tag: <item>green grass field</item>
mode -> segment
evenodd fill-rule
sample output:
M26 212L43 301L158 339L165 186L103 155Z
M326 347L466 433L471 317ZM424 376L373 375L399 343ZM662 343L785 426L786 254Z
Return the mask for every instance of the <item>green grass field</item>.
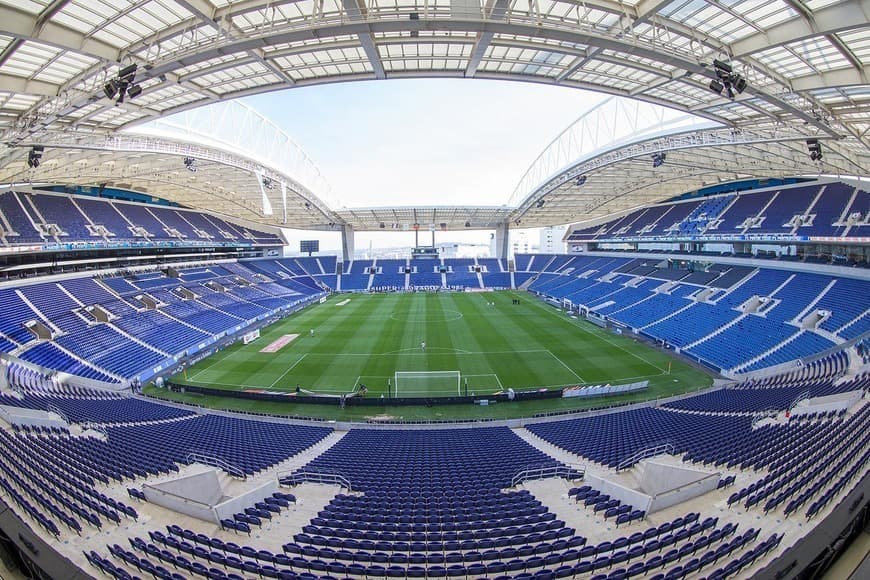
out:
M248 345L237 344L203 360L173 381L227 390L294 391L297 385L310 394L336 395L356 391L365 383L369 397L431 397L463 394L466 380L468 394L487 395L510 387L519 390L582 384L627 383L649 379L651 388L641 394L647 399L709 386L711 377L677 359L627 337L614 335L582 320L576 320L522 292L449 293L338 295L262 330L262 337ZM461 380L453 376L395 380L395 372L459 371ZM561 400L521 403L526 409L513 411L521 415L566 406ZM275 353L260 351L283 336L296 334L295 338ZM312 406L295 404L289 413L323 415ZM275 404L254 402L271 413ZM217 402L209 398L209 406L235 406ZM369 407L365 412L369 415L379 412ZM520 298L520 305L511 304L513 298ZM575 400L567 405L588 405Z

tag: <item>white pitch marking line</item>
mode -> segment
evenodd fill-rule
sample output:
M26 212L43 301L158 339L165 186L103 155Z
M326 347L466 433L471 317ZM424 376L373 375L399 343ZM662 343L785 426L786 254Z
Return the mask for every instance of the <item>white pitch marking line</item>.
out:
M265 390L267 388L259 385L255 385L241 384L235 383L235 384L219 382L211 381L203 381L204 386L216 385L221 386L233 387L236 389L241 388L261 390Z
M424 353L419 352L419 348L408 348L382 353L372 353L368 354L364 353L336 353L340 356L377 356L400 355L412 354L422 356ZM427 345L428 350L437 351L443 351L464 354L476 354L466 350L444 347L428 347Z
M222 357L218 356L222 351L214 353L207 358L212 360L206 365L198 370L195 374L191 375L190 379L195 380L199 375L208 370L217 363L228 360L235 355L243 353L243 350L238 350L229 353Z
M585 383L584 379L572 369L563 361L549 350L547 351L550 355L570 372L580 381Z
M282 379L306 357L308 353L305 353L292 365L273 382L268 388L272 388Z
M659 370L664 374L666 370L650 361L644 357L632 351L627 349L621 345L614 342L608 337L606 331L594 332L580 324L578 320L567 319L569 323L580 329L584 333L594 336L614 346L647 364Z

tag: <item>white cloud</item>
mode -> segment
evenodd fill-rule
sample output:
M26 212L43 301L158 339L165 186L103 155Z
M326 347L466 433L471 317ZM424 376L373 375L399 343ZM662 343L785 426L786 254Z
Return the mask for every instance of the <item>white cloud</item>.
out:
M346 83L295 89L248 98L247 102L285 130L312 158L332 185L334 195L346 206L418 205L504 205L524 172L554 136L603 97L575 89L502 81L427 79Z

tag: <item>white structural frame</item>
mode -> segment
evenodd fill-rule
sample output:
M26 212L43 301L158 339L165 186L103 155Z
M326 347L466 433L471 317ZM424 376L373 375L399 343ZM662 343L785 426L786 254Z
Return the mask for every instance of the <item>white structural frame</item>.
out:
M335 223L338 219L328 205L295 179L293 175L257 160L257 153L253 151L236 151L206 140L198 141L184 141L163 136L122 131L95 137L84 137L75 133L49 133L39 144L52 151L55 156L60 152L75 153L83 163L78 164L69 160L52 164L52 156L45 156L42 172L20 167L17 173L6 176L7 181L32 182L35 175L41 175L49 181L92 185L110 181L122 183L139 180L146 183L166 183L176 169L167 169L166 159L175 158L177 168L182 166L183 158L192 158L200 165L206 163L212 164L216 171L237 170L249 176L248 193L241 195L236 192L224 192L218 187L209 189L212 198L224 200L244 213L240 217L273 225L292 225L309 226L311 222L322 224ZM149 154L157 156L157 161L123 165L126 169L116 170L119 164L112 164L106 173L93 172L101 166L91 162L107 152L125 155ZM300 223L296 220L289 220L289 216L302 214L301 209L308 211L314 210L316 217ZM24 143L14 152L19 155L35 143ZM166 195L172 201L185 202ZM182 171L181 176L193 177ZM271 183L269 189L264 186L265 182ZM277 214L271 208L281 208ZM224 211L233 211L228 208L218 208Z
M870 147L870 0L735 0L726 4L716 0L613 0L509 2L505 0L457 0L438 4L423 0L328 0L316 4L283 0L207 0L102 2L98 7L70 0L36 0L0 5L0 182L45 182L65 176L55 167L66 162L47 152L45 168L26 170L26 145L47 143L57 134L76 134L78 143L102 143L105 136L158 121L144 131L182 130L172 138L202 144L207 135L196 129L194 119L211 120L211 143L282 174L273 195L261 182L270 172L251 172L249 184L237 174L232 189L216 196L219 203L244 208L244 217L266 224L322 229L363 226L335 214L339 209L318 171L288 137L251 110L232 117L241 129L235 136L221 133L232 99L277 90L343 81L421 77L475 78L520 81L591 90L636 101L635 110L655 104L740 131L791 129L805 138L822 138L826 152L821 164L798 163L797 138L786 149L773 142L723 152L733 165L724 169L715 159L725 145L712 145L697 163L677 155L668 178L628 157L618 171L593 174L586 192L555 190L543 196L540 188L583 159L619 145L617 124L601 112L564 132L532 167L507 204L510 227L533 227L599 217L599 212L666 199L696 186L749 177L781 177L785 171L837 175L867 175ZM200 209L209 209L209 187L220 189L224 174L189 182L191 195L186 197L181 181L144 180L147 168L118 183ZM135 80L142 93L122 100L103 93L104 86L128 65L137 65ZM710 81L717 78L715 59L726 63L747 82L744 92L729 94L711 90ZM89 159L82 149L75 161L93 168L104 160L102 152ZM663 130L672 114L649 110ZM630 110L626 105L608 104L611 113ZM633 127L657 127L630 116ZM620 177L606 193L602 182ZM180 120L167 119L175 113L190 114ZM147 163L165 169L156 156ZM98 175L105 182L111 181L109 171ZM216 103L214 112L201 108Z
M618 139L614 148L605 147L569 163L540 183L521 200L511 217L516 225L540 225L563 223L566 218L573 223L594 219L669 198L675 194L730 180L758 176L796 176L818 177L824 174L843 176L866 175L870 169L870 156L856 155L853 150L842 150L837 141L821 139L826 155L824 164L810 162L806 148L806 133L794 127L778 126L754 129L721 127L702 129L649 135L646 139L625 143ZM652 157L664 153L667 160L657 172L652 166ZM535 167L527 176L534 175Z
M457 394L461 396L461 372L457 370L453 371L396 371L394 374L394 389L395 397L399 397L400 389L400 378L407 379L446 378L445 379L455 377L456 381ZM411 391L418 395L423 391Z
M189 110L167 117L161 117L147 123L122 131L134 135L154 136L174 140L200 144L209 148L223 150L254 161L284 176L290 176L294 190L300 190L311 199L317 199L332 207L337 207L337 202L333 197L332 189L325 177L305 151L283 130L250 106L237 100L219 102L209 106Z
M696 116L641 101L618 97L608 97L580 116L551 141L531 164L518 183L509 200L510 205L519 206L542 185L564 173L566 168L576 165L578 160L595 157L599 153L635 143L651 136L658 136L678 132L696 131L724 126Z

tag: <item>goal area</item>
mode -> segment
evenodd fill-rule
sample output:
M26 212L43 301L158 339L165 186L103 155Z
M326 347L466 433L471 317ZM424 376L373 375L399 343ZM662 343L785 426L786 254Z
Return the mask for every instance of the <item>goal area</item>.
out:
M394 392L396 397L413 396L453 396L461 394L461 375L459 370L454 371L397 371L394 375Z

